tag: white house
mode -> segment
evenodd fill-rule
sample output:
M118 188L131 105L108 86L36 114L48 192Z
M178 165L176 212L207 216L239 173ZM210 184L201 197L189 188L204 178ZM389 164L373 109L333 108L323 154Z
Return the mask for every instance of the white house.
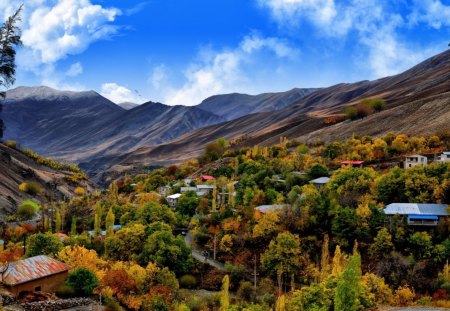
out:
M428 161L427 162L427 158L425 156L419 155L415 154L417 155L411 155L406 157L404 164L404 168L410 168L416 166L426 166Z
M438 157L437 161L443 163L450 162L450 151L446 151L444 152Z
M178 199L179 199L181 195L180 193L178 193L171 195L167 196L167 200L170 207L175 207L178 203Z
M202 192L202 193L206 194L213 190L216 187L213 185L197 185L196 189L198 192Z
M321 190L325 184L329 182L330 178L328 177L321 177L310 181L310 183L314 185L319 190Z

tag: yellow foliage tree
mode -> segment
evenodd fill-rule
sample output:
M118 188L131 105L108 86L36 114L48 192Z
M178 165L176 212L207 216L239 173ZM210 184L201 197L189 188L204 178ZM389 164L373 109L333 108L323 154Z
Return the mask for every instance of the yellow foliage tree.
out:
M84 247L79 245L73 246L67 246L61 250L58 254L58 259L62 261L71 266L71 272L77 268L81 267L86 268L94 272L99 280L102 279L105 274L104 266L107 265L105 261L99 258L95 250L89 250Z

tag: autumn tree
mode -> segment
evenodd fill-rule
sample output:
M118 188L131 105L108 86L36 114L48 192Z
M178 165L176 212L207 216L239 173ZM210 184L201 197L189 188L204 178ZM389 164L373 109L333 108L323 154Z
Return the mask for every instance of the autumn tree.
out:
M285 274L291 277L301 269L303 256L301 253L300 242L299 237L289 232L282 232L284 233L279 233L277 237L271 241L267 250L261 257L261 264L266 271L276 273L277 277L279 294L282 293L283 278Z
M61 240L52 233L48 232L49 233L38 233L30 236L27 240L26 252L25 257L31 257L41 255L46 255L50 256L55 257L58 253L63 247Z
M220 293L220 311L227 311L229 307L230 303L229 298L229 276L227 275L225 275L222 281L222 289Z
M369 249L369 253L372 257L373 258L377 260L381 260L388 257L393 250L394 250L394 246L392 242L392 238L387 229L385 228L381 228L378 232L376 237L374 238L374 242L370 245Z
M141 224L134 224L123 228L119 230L113 235L106 238L105 243L105 252L107 257L114 260L122 260L126 261L131 260L136 260L140 254L144 245L146 239L145 226Z
M106 236L109 237L114 234L114 230L115 216L113 212L112 208L110 208L107 214L105 222L106 232Z

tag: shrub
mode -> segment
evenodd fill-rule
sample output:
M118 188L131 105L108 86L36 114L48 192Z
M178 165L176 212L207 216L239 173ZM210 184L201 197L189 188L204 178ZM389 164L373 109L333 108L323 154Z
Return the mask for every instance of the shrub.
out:
M181 277L179 281L181 287L184 288L188 288L190 289L195 288L196 284L197 286L197 281L195 277L193 275L187 274Z
M348 119L352 120L356 120L358 117L357 111L355 106L350 106L346 108L345 111L344 111Z
M413 304L413 300L415 295L413 291L407 286L402 286L397 289L394 295L393 302L395 305L400 306L409 306Z
M40 184L34 181L30 181L32 182L25 182L20 184L19 186L19 190L28 194L35 196L42 192L42 188Z
M28 220L32 218L38 212L40 208L39 204L33 201L29 200L24 200L19 206L17 213L18 218L22 220Z
M66 285L72 286L78 294L90 296L95 288L100 284L95 274L89 270L85 268L79 267L69 274L68 280L66 281Z
M250 301L252 298L255 292L254 293L254 288L251 282L246 281L242 281L240 284L240 285L237 292L238 297L246 301Z
M74 191L75 194L79 196L83 196L85 193L85 189L82 187L77 187Z
M7 141L6 141L5 145L9 147L9 148L16 149L17 149L17 142L13 140L9 140Z

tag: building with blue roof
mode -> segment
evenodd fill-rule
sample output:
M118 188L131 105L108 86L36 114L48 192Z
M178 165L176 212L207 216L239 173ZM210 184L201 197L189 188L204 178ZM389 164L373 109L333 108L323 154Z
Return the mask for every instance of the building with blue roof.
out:
M387 215L402 215L407 217L407 221L408 225L432 226L436 226L439 220L448 217L449 213L447 204L416 203L391 203L384 208L384 213Z

